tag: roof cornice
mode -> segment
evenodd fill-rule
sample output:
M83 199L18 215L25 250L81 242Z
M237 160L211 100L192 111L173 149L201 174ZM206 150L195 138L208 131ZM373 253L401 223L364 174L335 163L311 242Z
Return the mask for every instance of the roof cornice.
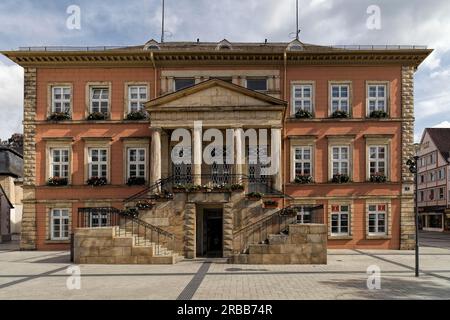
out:
M155 63L159 66L200 65L247 65L251 64L270 65L282 65L284 61L284 52L233 51L218 51L178 50L146 51L139 49L127 50L85 51L6 51L1 53L16 63L24 67L37 66L78 66L85 65L108 66L153 66L152 55ZM288 64L293 65L330 65L367 64L372 65L389 64L412 65L416 67L431 53L432 49L406 49L404 50L324 50L286 51Z

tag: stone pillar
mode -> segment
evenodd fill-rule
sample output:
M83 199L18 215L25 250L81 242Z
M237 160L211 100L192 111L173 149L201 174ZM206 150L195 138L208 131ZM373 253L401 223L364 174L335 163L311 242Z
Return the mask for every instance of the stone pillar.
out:
M22 227L20 248L23 250L33 250L37 249L36 244L37 237L36 218L36 198L35 194L36 178L36 147L35 142L36 130L36 126L34 122L36 118L36 68L25 68L24 73L24 142L23 195L23 204Z
M189 259L194 259L196 256L196 208L195 203L186 203L185 208L185 257Z
M193 183L197 185L201 185L201 179L202 151L202 127L194 124L193 135L193 172L194 176Z
M223 211L223 257L230 257L233 253L233 230L234 224L233 203L229 202L224 204Z
M400 220L400 230L401 234L400 245L400 249L405 250L413 250L415 245L415 219L414 196L414 176L409 170L409 168L406 164L407 160L413 157L415 153L414 146L414 66L403 66L402 69L401 91L402 109L402 160L401 164L402 176L402 190Z
M245 160L244 155L245 150L244 147L243 143L244 139L244 132L242 127L238 127L234 129L235 147L235 172L237 176L238 174L238 179L241 180L243 173Z
M151 156L151 161L150 180L150 184L154 184L155 183L159 180L161 179L161 133L161 128L154 128L152 127Z
M272 168L277 171L274 175L274 180L273 187L275 190L282 191L282 183L283 185L282 176L282 170L281 166L282 156L282 147L281 149L282 142L281 127L273 127L271 132L272 136L271 143L275 145L271 146L272 155L271 153L272 161Z

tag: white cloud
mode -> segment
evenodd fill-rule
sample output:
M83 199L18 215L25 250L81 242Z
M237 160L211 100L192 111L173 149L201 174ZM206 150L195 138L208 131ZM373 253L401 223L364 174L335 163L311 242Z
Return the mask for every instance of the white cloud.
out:
M450 121L442 121L442 122L437 124L432 127L434 128L450 128Z
M0 110L2 119L0 129L0 138L5 139L10 137L12 133L22 132L23 96L23 79L24 73L22 68L16 65L7 65L0 61Z

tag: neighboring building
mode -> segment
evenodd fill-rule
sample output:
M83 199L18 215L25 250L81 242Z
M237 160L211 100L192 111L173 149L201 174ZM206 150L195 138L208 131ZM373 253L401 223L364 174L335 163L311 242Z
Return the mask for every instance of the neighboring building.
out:
M47 48L32 48L2 53L25 69L24 134L24 206L21 249L57 250L69 248L69 232L79 224L79 208L108 207L124 208L133 195L154 193L169 180L174 184L214 185L247 180L247 192L266 189L266 197L279 200L278 208L291 206L297 210L301 221L306 222L319 215L328 226L328 246L335 248L414 249L414 215L413 178L405 163L413 154L414 112L413 108L414 72L431 51L422 47L358 47L338 48L309 45L296 40L290 43L231 43L225 40L219 43L184 42L158 43L153 40L142 46L122 48L75 48L64 51ZM183 241L185 257L195 257L214 252L226 256L236 249L235 234L262 216L271 213L264 208L262 202L247 200L244 194L209 193L176 194L177 199L154 203L152 210L141 213L140 218L175 234ZM196 160L202 158L202 131L194 126L194 121L203 121L203 129L216 128L223 132L228 129L236 144L235 165L205 164L173 164L170 159L172 152ZM264 163L248 163L248 153L238 147L243 146L253 154L263 154L267 150L281 162L281 169L270 176L261 175ZM271 142L267 148L250 149L241 133L248 129L269 129ZM187 128L192 136L193 149L178 150L170 139L174 129ZM90 217L90 226L101 226L109 219L100 214ZM140 119L136 112L145 106L150 119ZM88 182L106 184L100 187L91 187ZM129 181L146 185L126 186ZM224 156L232 153L223 149Z
M450 230L450 132L450 128L427 128L424 132L420 143L418 167L418 203L420 215L421 229L429 231L439 231Z
M19 237L21 230L22 209L23 185L22 174L23 176L23 156L17 151L9 147L0 145L0 185L2 194L1 199L1 224L3 240L5 241L15 237Z

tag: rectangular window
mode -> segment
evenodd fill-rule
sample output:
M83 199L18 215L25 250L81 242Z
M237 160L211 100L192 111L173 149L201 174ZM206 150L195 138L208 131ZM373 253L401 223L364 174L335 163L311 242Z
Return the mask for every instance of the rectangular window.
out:
M331 220L331 231L332 235L349 235L349 206L347 205L332 205Z
M434 189L430 189L429 192L429 200L431 201L435 199L435 193Z
M267 79L265 78L247 78L246 81L246 85L247 89L258 91L267 91Z
M386 234L386 205L384 204L381 204L377 205L369 205L369 210L368 215L369 220L368 222L369 234Z
M436 177L434 170L433 172L430 172L429 175L429 180L430 182L434 182Z
M445 178L445 170L446 169L442 168L440 170L439 168L438 175L438 179L440 180L444 180Z
M145 178L146 176L146 149L142 148L129 148L128 151L128 178L132 177L136 177Z
M442 186L440 189L439 187L439 200L444 200L445 198L445 190Z
M350 113L349 109L350 101L350 86L346 84L347 85L331 85L331 113L334 113L336 111L343 111L349 114Z
M385 146L369 146L369 171L371 176L376 175L382 175L386 176L386 153L387 147Z
M51 209L51 240L69 240L69 209Z
M368 115L369 115L374 111L387 111L387 97L386 99L387 94L386 85L380 84L371 84L367 87L368 93L367 91L368 99L367 97L368 105Z
M292 92L293 98L293 112L294 114L301 110L307 111L311 113L313 112L313 86L310 84L302 84L300 85L293 85L293 94Z
M90 112L92 113L96 112L101 113L108 114L109 110L109 88L103 88L93 87L91 88L90 105Z
M424 200L424 191L420 191L419 195L420 193L420 201L423 202Z
M108 166L108 150L105 148L89 148L89 178L96 177L103 178L107 178Z
M145 110L144 105L148 100L148 96L147 95L148 93L147 86L129 86L128 89L128 98L129 104L128 106L129 112L133 112L141 110Z
M349 175L349 161L350 157L349 152L349 147L347 146L334 146L331 151L332 151L332 170L333 175L339 175L337 174L345 175Z
M293 156L294 178L300 176L312 176L312 148L305 146L297 146L293 148L294 155Z
M51 174L50 172L51 177L68 178L69 172L69 150L67 149L52 149L50 150L51 158L51 165L50 163L51 170Z
M175 91L178 91L191 86L195 85L195 78L175 78L174 81L174 87Z
M63 113L69 113L71 108L71 87L67 87L66 86L62 87L52 87L52 112Z
M425 175L420 175L420 183L425 183Z

